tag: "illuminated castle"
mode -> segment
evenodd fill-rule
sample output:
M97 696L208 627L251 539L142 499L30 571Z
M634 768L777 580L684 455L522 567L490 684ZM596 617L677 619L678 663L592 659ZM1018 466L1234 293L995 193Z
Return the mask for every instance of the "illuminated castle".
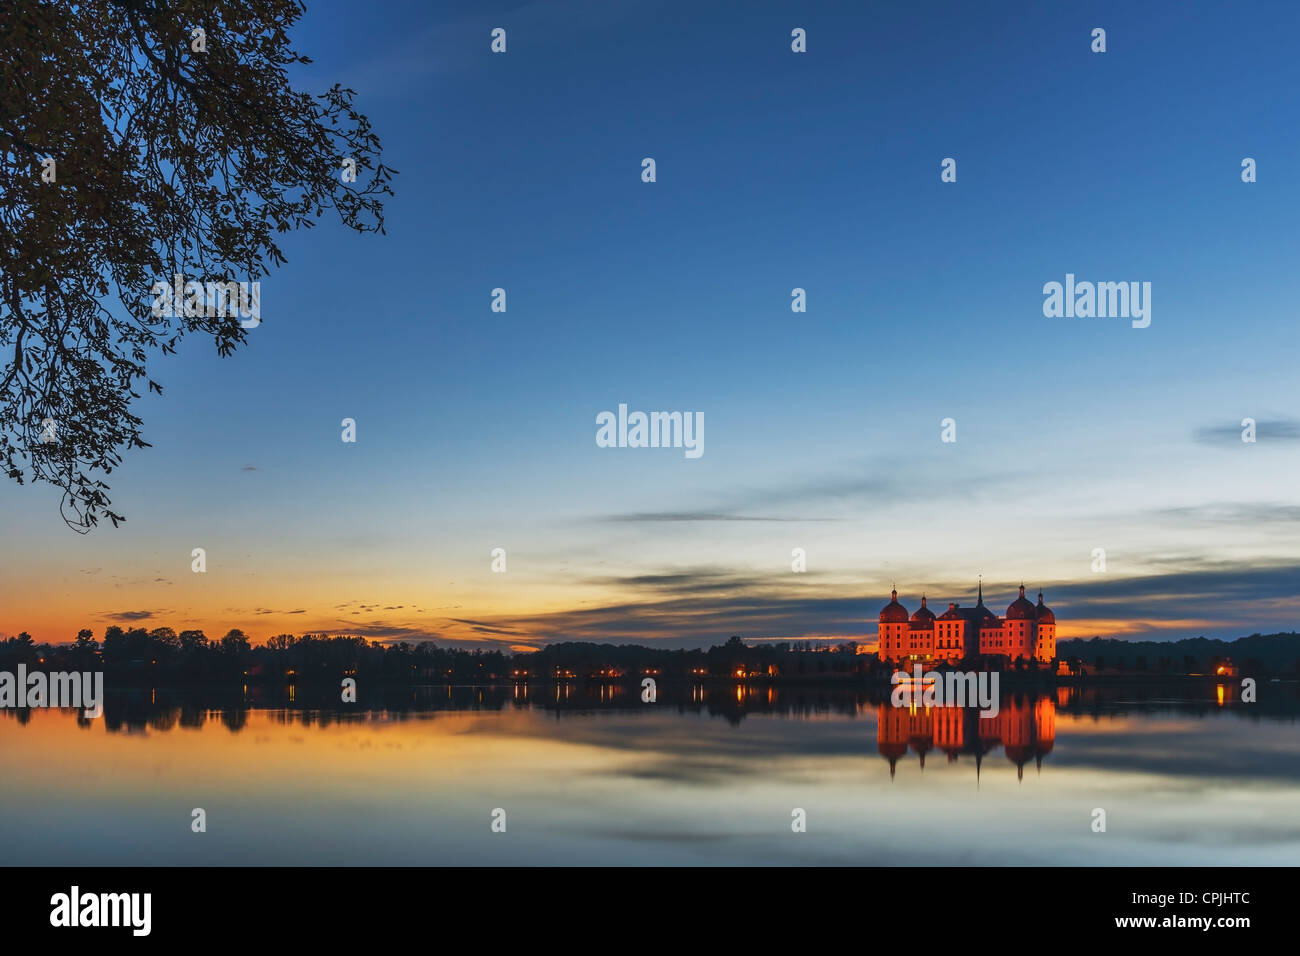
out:
M1050 662L1056 654L1056 623L1054 613L1044 605L1041 591L1036 606L1026 599L1023 583L1019 589L1019 596L1007 609L1005 617L998 617L983 604L981 582L976 606L964 608L953 602L945 613L937 616L927 608L924 595L917 611L909 617L907 610L898 600L896 589L891 592L891 601L879 612L879 659L900 662L955 662L981 656L1002 656L1013 662L1018 659Z

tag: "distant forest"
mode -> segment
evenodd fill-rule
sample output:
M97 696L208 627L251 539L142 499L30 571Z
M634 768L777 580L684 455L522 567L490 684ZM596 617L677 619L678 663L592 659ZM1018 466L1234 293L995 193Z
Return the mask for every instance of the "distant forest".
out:
M519 678L638 678L646 674L667 677L734 676L739 669L747 676L804 675L839 675L848 677L881 667L873 656L857 655L855 643L814 647L813 642L788 642L749 647L738 636L710 650L683 650L576 642L553 644L535 652L510 653L495 649L466 650L427 642L378 642L359 637L281 634L256 647L242 631L234 629L218 640L209 640L202 631L110 627L98 642L90 629L81 630L72 644L37 644L26 632L0 643L0 669L12 669L17 663L46 670L102 670L119 681L246 681L335 682L345 676L385 681L424 682L492 681Z
M1102 673L1109 670L1163 673L1202 673L1225 660L1231 660L1243 675L1300 676L1300 633L1286 632L1266 635L1256 634L1228 641L1198 637L1170 642L1130 641L1109 638L1073 639L1058 642L1058 654L1063 658L1077 659Z
M690 650L576 642L554 643L534 652L459 649L428 642L377 642L358 637L281 634L256 647L237 629L214 641L198 630L123 628L111 625L97 641L89 628L80 631L74 643L38 644L25 632L0 643L0 669L11 670L18 664L49 671L101 670L121 681L222 682L334 682L345 676L400 682L479 682L524 678L597 679L734 677L759 678L882 677L893 671L893 662L879 661L875 654L857 654L857 643L770 642L747 644L738 636L711 648ZM1245 636L1231 642L1198 638L1162 643L1101 639L1060 641L1060 659L1085 664L1095 675L1139 673L1173 675L1207 673L1224 660L1231 660L1244 676L1300 676L1300 633ZM1036 662L979 659L965 664L972 669L996 668L1033 673L1048 670Z

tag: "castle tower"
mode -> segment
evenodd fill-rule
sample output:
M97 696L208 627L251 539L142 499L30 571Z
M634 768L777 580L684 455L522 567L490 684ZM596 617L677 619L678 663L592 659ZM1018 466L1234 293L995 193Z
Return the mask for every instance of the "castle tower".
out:
M903 605L897 601L897 592L896 588L891 591L891 601L880 611L878 624L879 652L879 659L899 661L905 658L908 652L907 647L910 643L910 625L908 613Z
M1022 582L1019 588L1019 596L1007 609L1004 628L1006 632L1007 656L1013 661L1019 658L1030 659L1037 656L1038 635L1036 626L1037 614L1035 607L1025 596L1025 588Z
M1037 632L1036 656L1040 661L1049 662L1056 658L1056 624L1054 612L1043 604L1043 594L1041 589L1038 594L1038 603L1035 609Z
M916 655L927 661L931 660L937 656L943 656L936 653L935 627L936 615L926 607L926 598L923 594L921 601L921 605L916 612L912 615L909 627L909 653Z

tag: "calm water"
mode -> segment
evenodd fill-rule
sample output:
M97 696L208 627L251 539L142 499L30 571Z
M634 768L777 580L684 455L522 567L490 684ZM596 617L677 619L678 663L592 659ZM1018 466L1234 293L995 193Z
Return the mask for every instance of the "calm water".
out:
M1294 864L1300 857L1300 700L1295 683L1262 685L1258 704L1241 704L1213 685L1005 696L995 721L949 709L895 709L864 691L726 686L661 687L658 704L641 704L636 690L552 685L404 689L346 711L256 692L221 701L158 690L111 698L103 718L89 723L70 711L1 712L0 847L9 864L915 864ZM191 809L207 811L207 833L190 832ZM791 809L807 811L807 833L791 832ZM1107 810L1107 833L1090 829L1094 807ZM506 833L489 830L493 808L506 810Z

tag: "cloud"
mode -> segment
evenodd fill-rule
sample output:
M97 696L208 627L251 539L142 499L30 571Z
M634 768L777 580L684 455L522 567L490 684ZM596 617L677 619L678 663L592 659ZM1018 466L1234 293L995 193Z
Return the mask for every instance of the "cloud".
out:
M483 633L516 633L546 643L570 640L700 647L721 643L734 633L747 640L810 639L872 641L879 611L889 594L845 590L841 583L790 582L791 575L744 575L722 567L699 567L587 580L632 595L626 599L597 606L492 620L455 620ZM1294 629L1300 610L1295 583L1300 576L1300 563L1192 562L1191 567L1178 567L1173 557L1157 557L1151 562L1157 573L1127 577L1099 574L1067 581L1028 582L1031 595L1041 586L1064 631L1074 626L1096 627L1098 633L1168 641L1199 635L1233 637L1251 633ZM899 597L913 611L924 589L935 608L950 600L966 605L976 601L973 581L919 581ZM985 604L1000 616L1017 594L1018 581L984 581Z
M714 512L641 512L604 516L598 520L613 522L792 522L813 522L838 520L831 518L761 516L730 514Z
M467 619L451 618L452 622L468 625L475 633L497 634L507 636L518 637L517 629L504 625Z
M1296 505L1277 502L1238 502L1234 503L1218 503L1201 506L1162 509L1151 513L1157 517L1173 519L1181 524L1191 520L1198 520L1208 522L1237 524L1291 522L1300 521L1300 505Z
M582 584L612 587L623 590L630 589L647 592L697 595L723 592L743 593L788 583L788 572L783 572L780 576L744 574L728 568L710 567L695 567L636 575L612 575L587 577Z
M886 505L906 501L931 501L954 497L970 499L1015 482L1027 480L1022 473L972 473L969 469L927 468L917 452L909 458L910 468L901 473L895 460L878 460L857 462L824 476L797 480L763 489L739 492L743 501L757 505L818 502L865 505Z
M155 612L151 611L126 611L105 615L108 619L126 622L145 620L155 617Z
M599 516L595 520L603 522L675 523L680 522L830 522L844 520L844 514L764 514L767 509L777 510L826 508L856 514L875 508L922 500L930 504L947 499L973 500L995 489L1004 491L1013 485L1031 480L1024 473L977 473L968 469L928 468L918 452L912 459L913 468L901 474L893 460L865 460L849 462L824 475L812 477L800 476L758 487L735 487L707 508L650 512L628 512Z
M1256 440L1261 443L1275 441L1292 441L1300 439L1300 420L1292 419L1276 419L1256 421ZM1196 430L1193 436L1195 441L1203 443L1219 443L1242 444L1242 434L1244 427L1237 422L1221 425L1208 426Z
M335 636L359 636L387 642L402 641L419 642L433 640L441 636L439 632L423 627L415 627L378 620L367 622L345 622L340 620L338 623L345 626L339 628L314 630L311 632Z

